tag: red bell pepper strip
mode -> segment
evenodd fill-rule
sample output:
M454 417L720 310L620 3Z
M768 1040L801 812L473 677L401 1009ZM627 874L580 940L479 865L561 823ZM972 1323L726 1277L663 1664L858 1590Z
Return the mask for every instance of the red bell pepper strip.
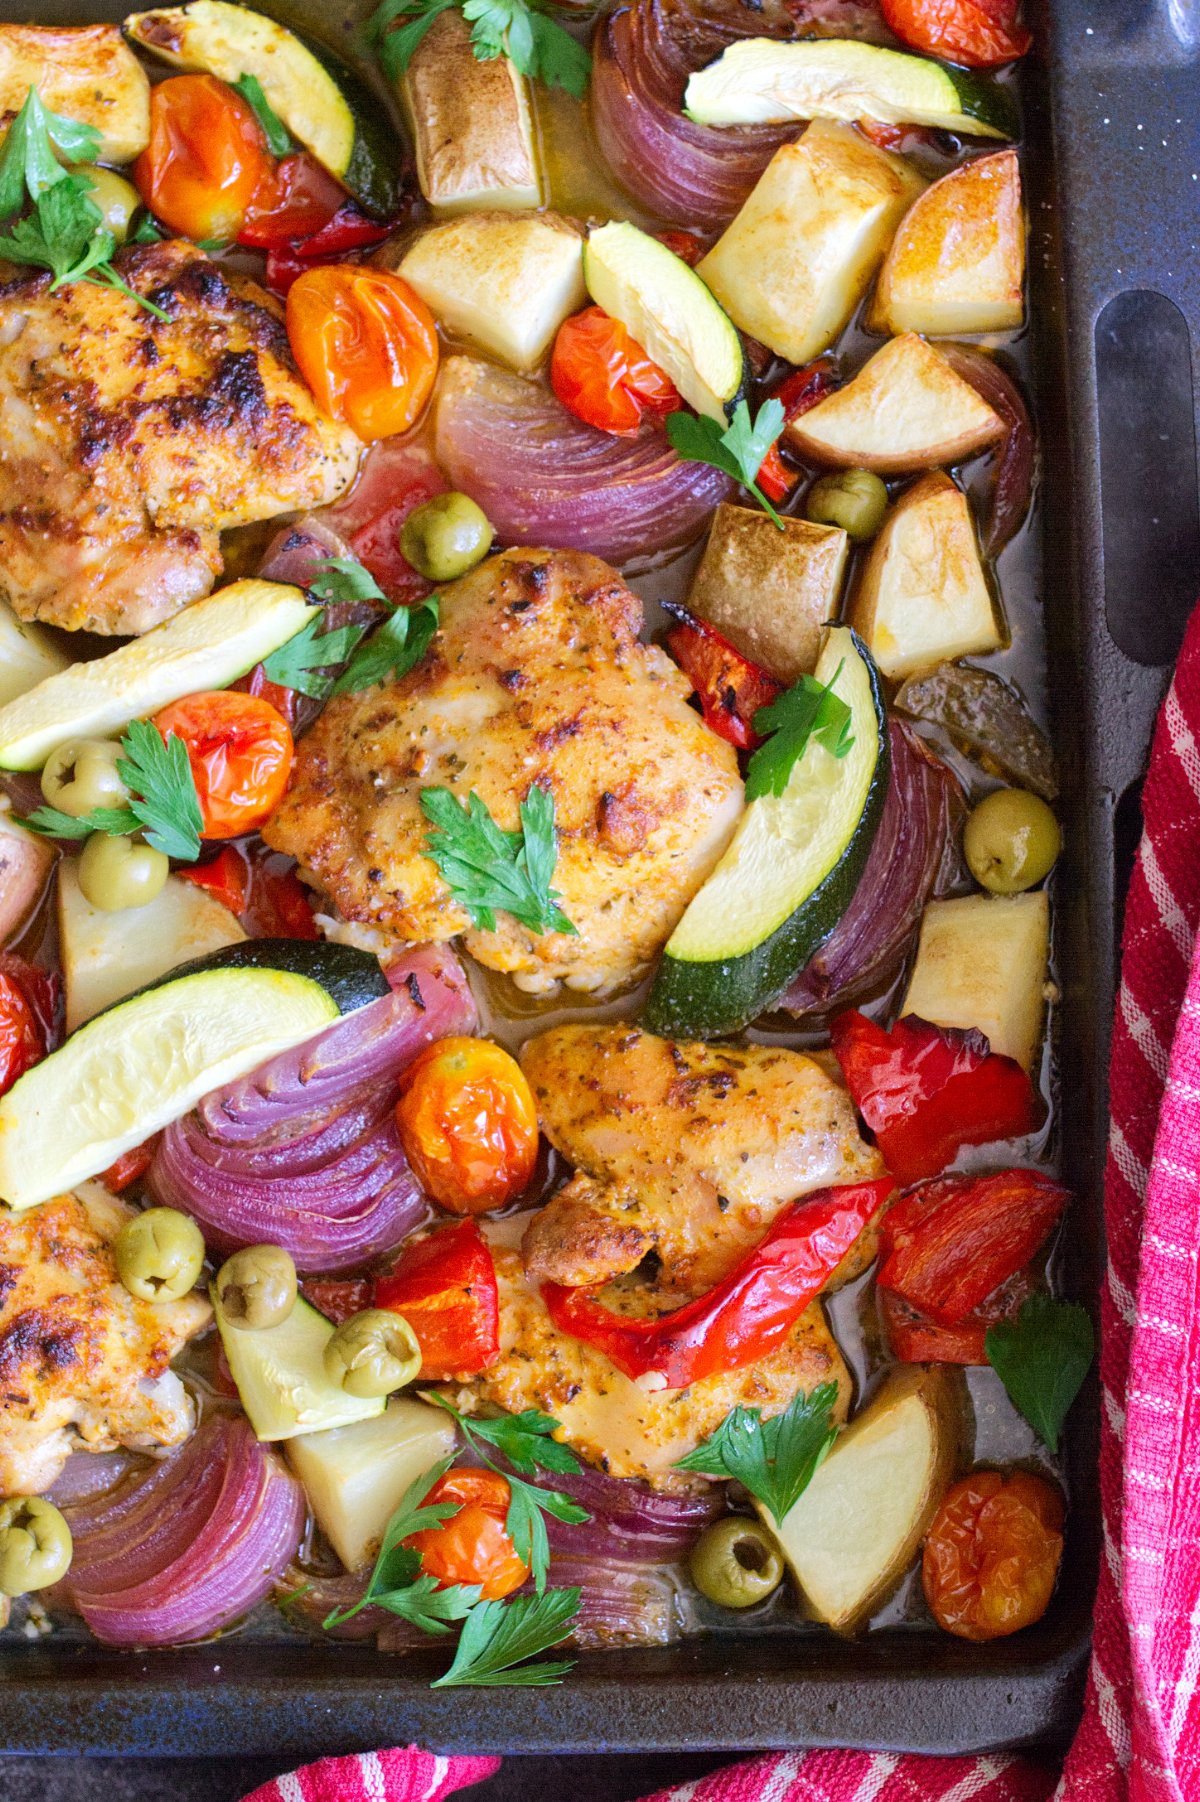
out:
M266 271L267 286L278 294L285 294L293 281L306 269L343 260L347 252L378 245L396 228L394 223L381 223L371 219L352 201L346 201L328 222L310 235L275 244L268 251Z
M489 1367L499 1356L499 1304L497 1279L492 1256L475 1220L466 1218L405 1249L393 1269L375 1282L374 1306L399 1312L412 1328L423 1355L420 1378L431 1381L466 1378Z
M702 1379L739 1369L763 1357L782 1341L895 1188L891 1177L823 1189L801 1199L777 1218L763 1240L711 1291L659 1318L631 1319L608 1310L592 1292L544 1282L542 1298L556 1328L600 1350L631 1380L653 1374L663 1377L667 1389L683 1389Z
M96 1179L113 1193L120 1193L145 1174L153 1161L161 1135L155 1133L148 1140L124 1153Z
M308 1277L303 1279L299 1286L304 1298L323 1315L337 1325L371 1305L371 1282L369 1278Z
M988 68L1013 61L1026 53L1033 43L1032 34L1017 23L1018 0L880 0L884 21L900 42L929 55L965 66Z
M761 742L751 723L757 710L772 703L783 690L783 685L733 647L715 628L678 606L670 603L667 609L678 622L666 636L667 649L694 686L705 722L716 734L741 749L751 748Z
M882 1222L878 1287L892 1291L943 1326L958 1326L1003 1283L1023 1269L1051 1233L1070 1199L1069 1191L1052 1179L1033 1169L1014 1168L980 1176L951 1176L924 1183L899 1200Z
M877 1294L880 1315L892 1353L899 1361L919 1363L938 1362L980 1367L987 1364L986 1330L1000 1321L1014 1318L1036 1287L1034 1272L1028 1265L996 1289L956 1326L942 1326L896 1293L878 1287Z
M308 894L287 858L264 847L229 844L208 862L178 871L179 876L211 894L234 913L251 937L278 937L315 940L319 935Z
M821 357L803 367L794 370L772 389L768 398L779 399L784 409L784 427L822 400L839 385L836 367L829 357ZM799 472L791 469L782 461L778 442L770 448L759 469L757 482L774 504L784 500L799 479Z
M977 1030L940 1027L911 1014L898 1020L890 1032L854 1009L833 1019L830 1043L856 1106L873 1133L886 1164L903 1186L936 1174L952 1162L960 1147L1019 1137L1035 1130L1043 1112L1027 1072L1013 1059L991 1052L986 1036Z

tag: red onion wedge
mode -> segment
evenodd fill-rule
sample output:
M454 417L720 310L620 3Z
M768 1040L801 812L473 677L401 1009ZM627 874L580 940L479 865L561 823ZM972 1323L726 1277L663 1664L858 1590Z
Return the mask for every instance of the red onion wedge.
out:
M942 342L938 347L958 374L974 388L1005 422L1006 434L993 451L994 473L990 515L983 541L984 552L994 559L1016 534L1029 510L1036 464L1036 439L1029 413L1016 382L993 356L977 348Z
M591 100L594 131L609 166L635 199L665 220L704 230L723 226L737 213L777 148L797 135L799 126L713 128L686 119L681 106L688 76L717 58L735 38L768 31L761 12L745 11L736 25L669 0L634 0L602 21L594 43Z
M590 1513L591 1520L576 1525L551 1518L547 1520L549 1542L554 1555L599 1559L618 1563L656 1565L678 1561L688 1554L697 1537L724 1509L723 1490L714 1484L695 1494L667 1494L653 1490L637 1480L615 1478L587 1467L576 1473L555 1473L552 1485L569 1495ZM555 1582L574 1582L573 1578L556 1577Z
M618 438L582 423L566 411L548 388L465 357L454 357L444 367L437 404L436 443L438 460L454 487L467 493L484 509L503 543L588 551L623 567L687 545L702 530L715 506L734 492L730 477L706 465L679 459L661 432L649 428L634 438Z
M250 1075L203 1098L194 1111L165 1131L147 1179L157 1201L189 1213L199 1224L210 1247L222 1252L269 1240L289 1250L300 1274L343 1272L396 1247L424 1216L428 1205L405 1160L393 1116L397 1077L420 1049L437 1038L473 1029L476 1012L461 968L448 949L430 946L415 950L389 971L394 992L342 1019L318 1037L264 1064Z
M113 1646L174 1645L203 1639L233 1624L264 1599L299 1549L306 1518L304 1494L277 1454L257 1441L247 1421L239 1417L212 1414L182 1451L122 1484L117 1492L68 1511L75 1553L64 1589L96 1638Z
M918 927L922 910L951 863L964 800L956 775L904 721L890 721L891 772L883 815L862 877L848 908L827 940L793 982L780 1005L793 1014L825 1013L877 985L898 965Z

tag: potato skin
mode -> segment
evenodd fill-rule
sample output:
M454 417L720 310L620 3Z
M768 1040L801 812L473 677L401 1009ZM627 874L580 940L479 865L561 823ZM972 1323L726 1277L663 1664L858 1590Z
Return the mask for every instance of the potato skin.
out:
M837 616L848 551L848 538L843 530L786 517L782 534L763 511L722 502L718 507L702 561L696 572L687 602L690 612L715 627L737 650L788 685L816 666L825 622Z
M539 206L541 194L527 84L505 57L478 62L471 48L470 29L458 10L440 13L420 43L400 84L400 96L412 126L419 185L432 209L442 216L487 207L514 210Z

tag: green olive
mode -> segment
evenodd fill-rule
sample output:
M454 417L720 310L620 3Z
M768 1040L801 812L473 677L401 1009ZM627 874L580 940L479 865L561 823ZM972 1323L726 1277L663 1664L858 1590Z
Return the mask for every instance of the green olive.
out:
M420 1372L423 1357L413 1329L401 1315L386 1309L368 1309L345 1320L327 1342L323 1354L324 1370L331 1381L352 1396L364 1399L385 1396L411 1382Z
M42 1497L10 1497L0 1503L0 1593L11 1597L46 1588L60 1580L71 1565L73 1546L68 1524L59 1509Z
M1061 849L1061 835L1055 815L1045 801L1028 791L1007 787L992 792L971 812L964 831L964 849L968 866L978 882L993 893L1007 895L1031 888L1051 872Z
M123 754L120 745L111 741L87 739L67 741L50 754L41 776L41 790L46 803L75 818L99 808L122 808L129 802L128 790L116 767Z
M221 1311L227 1323L238 1329L253 1330L277 1326L286 1320L292 1312L297 1296L297 1274L291 1254L274 1244L259 1244L244 1248L231 1256L217 1274L217 1293Z
M869 470L858 468L820 477L810 489L805 499L805 515L810 522L842 527L853 542L864 542L875 536L883 521L888 502L887 489L881 478Z
M775 1540L758 1521L742 1516L726 1516L705 1530L691 1553L690 1568L693 1581L704 1596L721 1607L732 1609L749 1608L769 1596L781 1583L784 1571L783 1561Z
M135 1297L153 1304L181 1298L195 1286L205 1258L204 1239L195 1222L187 1215L168 1207L153 1207L125 1223L114 1242L113 1251L117 1273L124 1287Z
M169 859L164 853L132 838L95 833L87 841L77 867L79 886L86 900L101 911L112 912L143 906L154 900L162 890L169 872Z
M127 180L113 171L96 165L79 165L72 172L91 183L91 191L88 197L101 213L104 227L120 245L126 240L132 216L143 203L138 190Z
M409 514L401 529L400 548L404 558L426 579L436 582L450 581L464 575L486 555L494 539L494 529L484 513L470 497L460 491L437 494Z

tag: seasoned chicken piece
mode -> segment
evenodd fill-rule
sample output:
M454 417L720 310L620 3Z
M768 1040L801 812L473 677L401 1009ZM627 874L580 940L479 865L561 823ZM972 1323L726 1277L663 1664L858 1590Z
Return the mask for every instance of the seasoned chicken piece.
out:
M25 274L0 283L0 397L6 434L0 465L0 595L23 618L104 633L139 634L210 590L223 568L217 536L222 529L336 499L356 473L361 446L350 430L323 416L295 370L277 303L247 278L224 273L193 246L173 241L125 251L116 259L123 278L170 316L163 322L115 289L80 281L51 292L49 274Z
M533 1091L543 1133L578 1172L532 1219L523 1245L530 1274L574 1286L594 1285L634 1268L651 1249L658 1254L663 1281L690 1295L710 1289L759 1240L784 1205L817 1188L881 1176L883 1161L860 1137L849 1095L813 1059L790 1049L759 1045L737 1047L665 1040L628 1026L567 1025L528 1040L520 1057ZM837 1275L847 1281L874 1257L874 1232L867 1229Z
M154 1306L136 1299L117 1280L110 1246L131 1211L97 1183L90 1184L17 1215L0 1209L0 1496L42 1493L52 1485L71 1451L179 1445L194 1427L194 1407L178 1376L169 1369L171 1359L211 1318L209 1302L198 1293Z
M807 1393L823 1382L837 1382L839 1393L834 1418L845 1419L853 1385L819 1302L811 1304L779 1347L750 1367L697 1382L687 1389L650 1391L621 1374L602 1352L556 1330L511 1241L524 1216L497 1222L480 1222L493 1250L500 1290L500 1360L470 1383L472 1394L512 1412L534 1407L554 1416L563 1426L565 1439L582 1458L617 1477L642 1477L660 1489L680 1488L688 1481L671 1467L714 1431L735 1405L759 1407L767 1417L783 1411L800 1391Z
M687 702L691 686L662 651L638 642L641 603L607 564L580 552L505 550L441 592L441 627L426 658L406 678L333 700L297 748L290 791L264 832L269 844L296 857L328 893L344 919L418 943L463 934L465 947L481 964L508 973L529 993L552 993L558 985L598 993L630 984L646 971L729 840L743 791L732 748L708 730ZM519 827L519 803L536 783L553 792L560 847L552 884L577 932L538 935L501 912L494 932L474 926L424 850L428 825L418 802L422 789L445 786L463 802L475 790L504 830Z

